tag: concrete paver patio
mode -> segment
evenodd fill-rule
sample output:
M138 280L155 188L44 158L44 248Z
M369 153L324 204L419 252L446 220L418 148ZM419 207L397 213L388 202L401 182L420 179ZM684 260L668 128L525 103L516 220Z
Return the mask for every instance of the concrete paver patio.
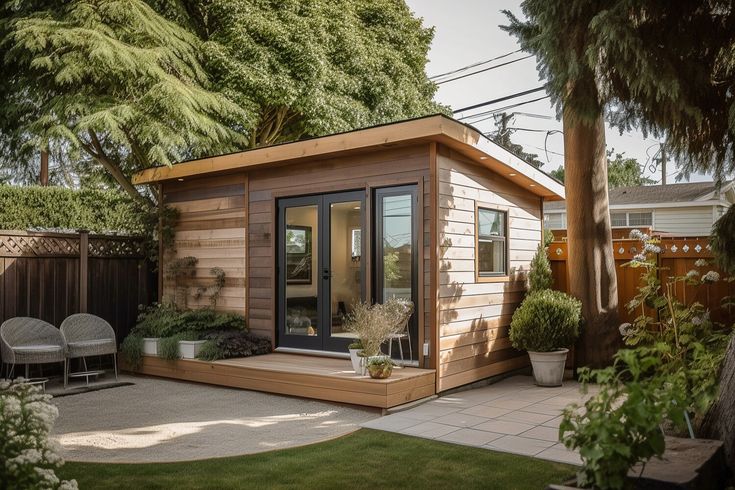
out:
M363 423L363 427L394 432L453 443L536 457L552 461L573 464L582 464L578 454L565 448L559 441L558 432L562 410L571 403L582 404L589 396L581 393L579 383L567 380L561 388L545 388L536 386L531 376L514 376L488 386L447 395L413 408Z

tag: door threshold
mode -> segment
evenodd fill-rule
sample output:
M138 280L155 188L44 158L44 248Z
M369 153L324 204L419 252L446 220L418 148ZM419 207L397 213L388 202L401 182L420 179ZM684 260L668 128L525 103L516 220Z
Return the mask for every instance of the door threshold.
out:
M350 357L348 352L343 353L330 351L317 350L297 348L287 347L278 347L273 351L281 353L287 353L305 355L309 355L317 357L326 357L344 359L349 359Z

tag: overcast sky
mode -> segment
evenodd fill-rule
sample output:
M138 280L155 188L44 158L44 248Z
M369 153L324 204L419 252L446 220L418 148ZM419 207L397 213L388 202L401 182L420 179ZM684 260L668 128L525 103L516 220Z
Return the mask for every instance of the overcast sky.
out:
M520 0L405 0L417 16L423 18L424 26L434 26L435 32L427 67L428 76L440 74L478 62L506 54L519 49L516 39L497 27L508 22L500 10L507 9L520 16ZM535 57L459 80L439 85L436 100L451 106L454 110L526 90L537 88L543 84L538 75ZM538 154L547 172L563 165L563 141L561 133L545 134L550 130L562 130L550 102L546 99L507 110L532 114L536 117L517 113L509 126L540 131L514 131L512 141L522 145L527 152ZM643 165L658 151L658 141L650 137L646 138L638 132L619 134L619 130L608 127L606 134L608 148L635 158ZM455 115L459 117L545 96L542 91L519 98ZM493 118L475 123L472 119L466 120L485 133L494 129ZM479 67L483 68L526 56L521 52ZM661 179L661 171L646 168L645 173L657 182ZM669 183L674 182L677 172L674 164L670 163L668 169ZM705 176L691 176L691 181L712 180Z

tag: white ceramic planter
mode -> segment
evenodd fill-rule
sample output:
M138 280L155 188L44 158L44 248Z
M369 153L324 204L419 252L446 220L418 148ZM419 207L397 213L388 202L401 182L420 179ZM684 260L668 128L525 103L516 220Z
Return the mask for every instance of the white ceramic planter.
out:
M196 341L179 341L179 354L181 358L186 359L195 359L197 355L201 349L202 345L207 341L203 340L198 340Z
M562 386L564 371L567 356L569 349L558 349L560 350L549 352L528 352L533 368L533 373L535 381L538 386L553 387Z
M158 355L158 345L160 338L143 338L143 355L156 356Z
M362 359L364 359L357 354L362 350L360 349L349 349L351 363L355 374L362 375Z

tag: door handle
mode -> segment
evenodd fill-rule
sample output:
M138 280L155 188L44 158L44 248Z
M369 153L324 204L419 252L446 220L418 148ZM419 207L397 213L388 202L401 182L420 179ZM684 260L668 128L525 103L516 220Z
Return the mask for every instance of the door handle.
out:
M331 278L332 276L332 275L329 270L330 269L324 269L323 272L322 278L325 280Z

